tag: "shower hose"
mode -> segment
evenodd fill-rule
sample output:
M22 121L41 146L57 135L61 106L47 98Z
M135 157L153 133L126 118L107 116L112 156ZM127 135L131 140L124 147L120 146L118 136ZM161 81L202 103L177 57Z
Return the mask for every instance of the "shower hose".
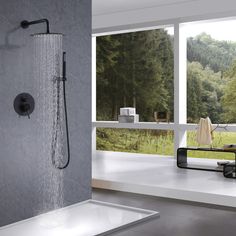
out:
M57 86L56 91L56 107L56 118L54 123L53 124L53 128L55 132L53 136L52 143L52 163L55 168L59 169L63 169L67 168L70 162L70 146L69 137L68 118L67 108L66 93L66 88L65 84L66 80L66 67L65 56L65 52L63 52L63 74L62 78L57 78L56 81ZM61 122L60 118L62 114L59 112L61 111L60 106L61 106L60 101L60 93L61 89L60 88L60 84L62 81L63 87L62 85L63 95L65 122L66 136L67 142L66 140L67 152L67 160L64 164L60 165L57 163L56 158L56 146L58 142L60 137L59 137L58 133L61 127Z

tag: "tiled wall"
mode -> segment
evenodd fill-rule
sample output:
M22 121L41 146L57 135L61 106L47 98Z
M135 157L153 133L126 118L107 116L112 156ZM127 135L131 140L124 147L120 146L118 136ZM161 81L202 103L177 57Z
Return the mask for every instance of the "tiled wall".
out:
M91 197L91 190L90 186L91 178L91 63L91 0L0 0L0 226L24 219L52 209L59 206L49 204L55 196L58 182L54 182L54 186L50 184L49 173L53 173L54 177L58 175L63 184L63 201L59 207L85 200ZM52 32L59 32L64 34L64 49L67 53L67 91L68 113L71 147L71 163L67 169L61 172L52 167L50 160L43 154L43 142L40 138L41 134L39 115L40 109L37 105L37 95L38 89L34 80L33 71L33 55L31 34L45 31L45 26L41 24L24 30L19 27L21 20L34 20L47 17L50 22ZM13 101L16 95L22 92L28 92L35 97L35 110L30 119L23 117L18 117L13 108Z

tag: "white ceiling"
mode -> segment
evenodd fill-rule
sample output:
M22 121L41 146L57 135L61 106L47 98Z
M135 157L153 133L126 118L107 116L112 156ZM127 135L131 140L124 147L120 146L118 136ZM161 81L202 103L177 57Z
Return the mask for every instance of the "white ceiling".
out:
M129 11L147 8L151 8L166 5L178 4L179 3L188 2L199 1L197 0L92 0L92 6L93 4L92 11L94 16L99 15L103 15L120 12Z

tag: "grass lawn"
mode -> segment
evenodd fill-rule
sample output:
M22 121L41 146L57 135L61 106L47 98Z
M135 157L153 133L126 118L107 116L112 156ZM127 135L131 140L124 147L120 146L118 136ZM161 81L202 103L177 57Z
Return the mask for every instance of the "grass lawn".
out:
M140 153L153 154L157 154L170 156L174 156L174 138L173 131L159 130L145 130L123 129L119 129L97 128L97 150L115 151L124 152ZM236 143L236 132L214 132L213 147L221 147L225 144L231 144ZM200 158L223 159L231 160L234 159L234 155L227 153L200 152L199 152L189 152L189 156ZM188 146L197 146L196 140L196 131L187 131L187 142Z

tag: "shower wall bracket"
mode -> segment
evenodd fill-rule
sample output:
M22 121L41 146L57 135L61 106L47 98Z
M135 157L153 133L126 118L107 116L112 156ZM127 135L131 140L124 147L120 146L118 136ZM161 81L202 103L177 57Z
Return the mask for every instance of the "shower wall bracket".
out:
M30 115L34 110L35 106L35 102L33 97L30 94L26 93L22 93L18 95L17 95L14 101L14 109L16 113L20 116L28 116L29 120L30 119Z

